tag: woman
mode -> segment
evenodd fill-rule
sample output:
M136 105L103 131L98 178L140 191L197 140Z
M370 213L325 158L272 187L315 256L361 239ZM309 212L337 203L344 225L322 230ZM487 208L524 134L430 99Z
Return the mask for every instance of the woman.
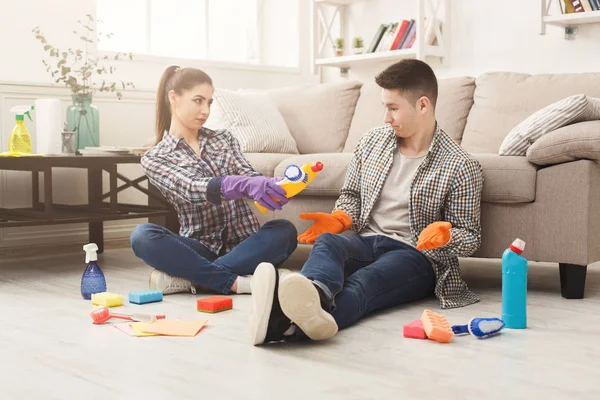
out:
M293 224L284 220L272 220L261 227L244 198L252 199L270 210L280 210L287 202L285 191L276 184L277 179L262 176L253 169L242 153L238 142L227 130L211 130L203 127L209 115L214 90L211 78L200 69L169 66L163 74L157 92L157 117L156 144L141 158L141 165L149 180L176 209L181 227L178 235L161 226L148 223L137 226L131 234L131 244L135 254L153 268L150 277L150 288L164 293L193 292L199 286L225 294L251 292L250 276L261 261L280 265L297 247L297 232Z

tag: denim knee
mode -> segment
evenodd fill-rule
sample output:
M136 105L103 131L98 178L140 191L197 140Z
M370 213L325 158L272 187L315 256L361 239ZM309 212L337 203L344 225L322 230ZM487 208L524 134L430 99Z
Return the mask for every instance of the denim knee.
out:
M293 223L287 220L283 219L278 219L267 222L264 226L272 228L278 230L278 236L287 243L289 244L288 248L289 252L293 252L297 246L297 239L298 233L296 228Z
M130 236L130 243L133 250L136 255L141 251L148 246L149 242L152 240L151 235L156 233L156 225L149 223L145 223L139 225L134 228Z

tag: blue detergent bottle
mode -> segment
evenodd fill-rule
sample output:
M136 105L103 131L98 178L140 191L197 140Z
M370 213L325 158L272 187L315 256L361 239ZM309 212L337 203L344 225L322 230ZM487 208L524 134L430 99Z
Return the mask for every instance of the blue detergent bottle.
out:
M97 293L106 292L106 280L104 275L97 262L97 254L98 246L94 243L90 243L83 246L83 250L86 251L86 262L87 266L83 274L81 281L81 294L84 299L89 300L91 299L91 295Z
M526 301L527 297L527 273L528 269L527 260L521 256L525 246L525 242L517 238L504 252L502 258L502 318L506 328L515 329L525 329L527 325Z

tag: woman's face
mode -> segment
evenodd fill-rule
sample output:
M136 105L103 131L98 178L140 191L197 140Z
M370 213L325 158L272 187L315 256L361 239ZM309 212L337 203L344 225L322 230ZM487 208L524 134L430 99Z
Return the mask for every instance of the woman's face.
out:
M204 83L194 87L189 90L184 90L180 96L173 91L169 92L169 98L174 116L178 118L183 125L190 130L200 130L203 126L210 114L210 108L213 101L213 97L214 89L212 85Z

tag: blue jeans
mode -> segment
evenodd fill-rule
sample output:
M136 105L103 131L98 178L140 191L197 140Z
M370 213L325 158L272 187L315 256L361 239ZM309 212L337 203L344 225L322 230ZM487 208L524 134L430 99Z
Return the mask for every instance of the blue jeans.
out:
M261 227L259 231L242 242L226 254L219 257L196 239L180 236L159 225L147 223L137 226L133 231L130 239L132 248L136 256L142 259L149 265L172 276L191 281L195 287L204 287L225 294L231 293L231 287L239 275L248 275L254 272L260 262L269 262L276 266L284 262L297 247L297 231L293 224L285 220L274 220L268 222Z
M333 316L340 329L346 328L372 312L418 300L432 295L435 287L435 274L428 259L413 247L385 236L360 236L349 232L341 234L322 233L318 238L307 261L300 272L315 283L324 293L324 306Z

